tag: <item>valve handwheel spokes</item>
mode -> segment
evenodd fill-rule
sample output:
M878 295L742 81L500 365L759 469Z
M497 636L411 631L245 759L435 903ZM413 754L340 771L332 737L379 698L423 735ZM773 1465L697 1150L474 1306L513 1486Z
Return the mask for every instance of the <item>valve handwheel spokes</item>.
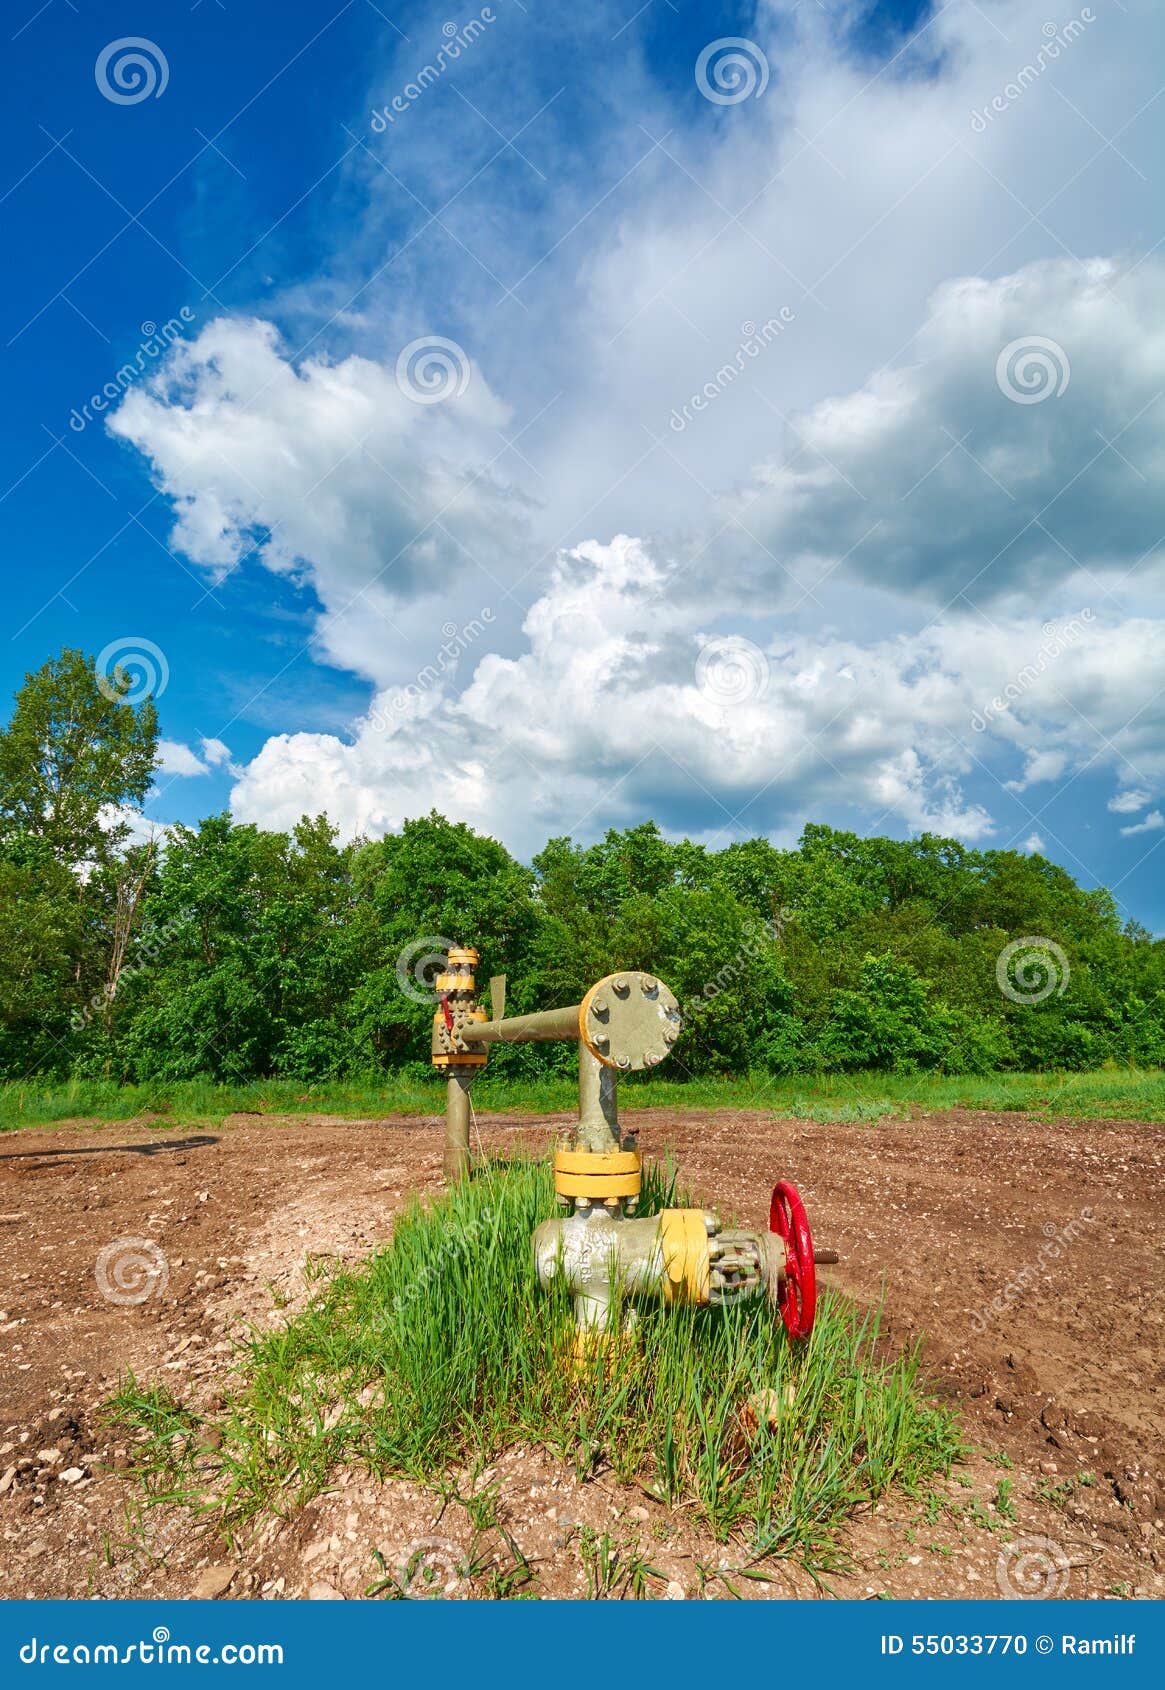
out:
M816 1309L816 1283L814 1249L804 1205L796 1186L782 1180L773 1187L770 1211L770 1231L779 1235L784 1242L786 1258L785 1275L778 1292L778 1303L789 1337L795 1339L808 1336L813 1327Z

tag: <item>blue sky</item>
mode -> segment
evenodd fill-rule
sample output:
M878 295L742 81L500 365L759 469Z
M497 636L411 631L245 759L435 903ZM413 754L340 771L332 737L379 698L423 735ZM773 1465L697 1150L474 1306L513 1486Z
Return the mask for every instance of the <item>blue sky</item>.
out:
M1165 771L1160 563L1165 365L1160 306L1161 15L1147 0L1050 10L1021 0L926 5L605 5L567 11L507 0L482 8L218 4L29 4L11 13L2 210L8 224L2 301L5 692L63 643L150 657L168 752L150 815L191 821L221 806L271 826L324 807L346 831L378 832L434 805L531 851L553 832L584 838L647 816L716 845L758 831L790 844L807 819L902 835L927 827L985 845L1040 850L1159 931Z

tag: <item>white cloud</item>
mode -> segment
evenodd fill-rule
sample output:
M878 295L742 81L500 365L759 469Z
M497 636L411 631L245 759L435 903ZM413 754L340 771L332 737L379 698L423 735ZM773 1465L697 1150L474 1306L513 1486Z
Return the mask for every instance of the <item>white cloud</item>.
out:
M209 772L208 766L191 748L180 742L160 738L157 748L161 773L174 777L181 777L203 775Z
M1022 849L1029 854L1043 854L1046 850L1046 842L1037 831L1033 831L1023 843Z
M1133 789L1117 794L1107 802L1108 811L1120 814L1132 814L1144 808L1150 801L1151 795L1148 791Z
M171 543L220 580L251 556L271 571L310 583L327 609L314 638L323 657L383 682L387 663L408 650L408 629L396 620L410 601L440 603L457 592L460 577L499 567L521 526L526 500L502 484L491 468L507 413L477 372L463 395L434 406L412 402L398 386L393 370L354 356L335 364L316 357L293 369L273 324L217 318L191 343L179 343L159 375L130 392L110 422L111 431L145 451L178 516Z
M658 560L641 542L620 536L608 548L592 543L560 558L524 624L525 644L516 656L469 654L466 678L417 690L403 711L384 693L348 743L328 734L283 735L269 740L231 793L239 815L286 828L324 801L345 833L379 833L435 806L532 851L552 832L583 833L652 815L702 836L724 838L791 827L822 813L856 812L864 826L926 829L980 842L994 832L990 811L964 794L964 783L989 760L1057 738L1067 763L1121 760L1098 736L1120 734L1136 699L1165 659L1165 624L1151 633L1100 624L1059 658L1060 669L978 735L971 726L979 704L1028 661L1047 635L1029 618L990 628L974 618L949 619L922 634L865 643L820 636L774 637L765 649L736 641L720 663L720 636L703 637L666 590L678 566ZM1165 771L1160 727L1145 723L1125 737ZM1093 726L1064 706L1065 696L1087 702Z
M1165 828L1165 817L1160 810L1153 810L1143 820L1136 824L1127 826L1120 829L1122 836L1129 836L1149 832L1158 831Z
M201 743L201 751L203 759L209 766L214 767L230 762L231 754L229 749L222 740L215 738L202 738Z
M1165 265L1153 259L1126 273L1113 261L1055 258L995 280L963 277L944 286L931 302L910 363L880 374L859 391L821 402L797 422L800 442L791 456L762 468L744 493L723 500L725 516L739 515L774 557L774 568L762 553L752 572L778 587L789 571L808 587L839 567L879 585L905 589L942 605L964 591L980 606L1021 591L1027 601L1065 579L1121 575L1155 550L1165 529L1165 325L1159 309ZM1018 403L996 381L997 354L1012 342L1072 374L1066 391L1034 405ZM1063 352L1042 353L1038 342L1050 338Z

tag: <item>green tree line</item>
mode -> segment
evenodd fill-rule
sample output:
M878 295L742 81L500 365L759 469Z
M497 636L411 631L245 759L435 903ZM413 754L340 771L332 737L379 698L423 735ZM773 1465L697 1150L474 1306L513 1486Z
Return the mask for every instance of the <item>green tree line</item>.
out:
M973 850L932 834L901 842L808 825L794 850L754 837L717 850L664 838L653 822L611 832L589 847L556 837L526 866L496 841L434 813L381 840L341 843L325 816L306 817L288 834L215 816L142 844L131 826L156 770L157 718L152 702L131 703L126 675L98 679L85 653L67 650L25 679L0 746L0 1078L95 1076L127 1081L287 1077L311 1082L427 1066L432 1002L420 1002L414 965L445 939L479 947L479 979L506 972L510 1013L577 1000L595 979L620 967L654 970L678 993L688 1029L668 1073L883 1071L967 1073L1165 1063L1165 945L1121 918L1108 891L1083 889L1061 868L1038 855ZM568 1063L569 1052L551 1045L495 1050L490 1067L516 1076Z

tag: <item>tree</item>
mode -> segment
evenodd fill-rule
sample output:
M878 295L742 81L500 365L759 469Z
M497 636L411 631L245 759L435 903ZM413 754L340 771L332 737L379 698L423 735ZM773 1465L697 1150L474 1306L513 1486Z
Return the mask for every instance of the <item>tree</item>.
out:
M120 668L111 677L97 676L94 661L80 650L67 648L28 675L17 693L11 721L0 733L0 838L23 834L46 842L57 861L71 867L102 862L128 837L129 828L112 820L118 808L141 806L156 766L157 715L151 698L136 704L125 701L133 683Z
M73 1019L84 1003L77 981L83 952L83 919L72 874L54 859L44 842L22 837L0 842L0 1074L19 1079L31 1073L67 1073L75 1046Z

